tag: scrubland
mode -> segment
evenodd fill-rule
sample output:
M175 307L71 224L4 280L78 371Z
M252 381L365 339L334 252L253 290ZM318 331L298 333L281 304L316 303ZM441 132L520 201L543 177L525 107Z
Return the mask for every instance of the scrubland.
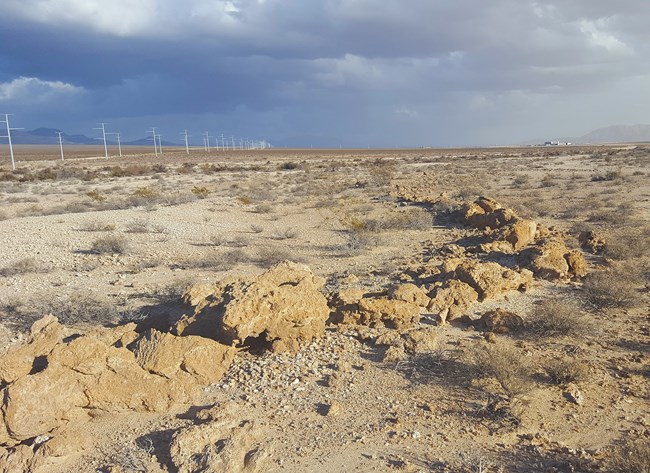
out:
M15 172L6 164L0 167L0 385L0 471L302 472L307 471L520 472L650 472L650 312L650 146L622 146L448 150L280 150L192 153L171 149L159 158L139 151L123 158L55 160L56 150L29 150Z

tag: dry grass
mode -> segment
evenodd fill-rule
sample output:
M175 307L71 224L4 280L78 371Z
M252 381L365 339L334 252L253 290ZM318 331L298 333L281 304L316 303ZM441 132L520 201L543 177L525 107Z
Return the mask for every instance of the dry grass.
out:
M619 266L606 271L592 272L585 278L582 289L588 303L593 307L597 309L620 308L630 308L635 307L641 304L643 300L638 289L640 285L638 269L630 266Z
M6 277L17 276L33 273L40 273L47 272L49 269L32 257L21 259L11 264L0 269L0 276Z
M91 245L91 252L99 254L125 254L129 249L129 245L127 240L123 236L115 235L107 235L98 238L93 241Z
M567 336L578 337L585 335L593 330L593 324L589 318L583 314L578 306L570 302L557 299L547 299L538 304L534 309L532 314L524 320L524 326L523 331L528 336L541 339Z
M472 355L475 367L479 376L484 377L490 377L496 380L510 399L521 395L528 391L531 385L530 376L531 370L529 365L523 356L513 348L503 345L495 344L497 345L484 344L476 347L473 351Z
M609 471L612 473L646 473L650 472L650 439L642 439L635 441L630 441L615 450L609 462Z
M581 382L588 379L589 371L588 366L582 361L570 358L567 359L553 360L544 365L543 368L548 375L551 382L557 385L565 385L574 382Z

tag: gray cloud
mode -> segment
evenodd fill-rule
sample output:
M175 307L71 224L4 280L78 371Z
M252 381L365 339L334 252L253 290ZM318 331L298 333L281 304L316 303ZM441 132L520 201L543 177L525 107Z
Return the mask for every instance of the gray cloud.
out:
M7 45L0 53L0 111L9 107L26 126L40 126L45 118L54 126L83 128L88 121L109 119L122 126L134 127L133 136L157 120L173 131L187 127L228 129L231 133L263 136L274 142L294 137L322 135L343 143L362 146L484 144L515 141L538 136L580 134L596 126L644 121L650 95L650 31L646 28L650 15L642 0L612 2L608 0L529 1L523 0L458 0L454 2L423 0L191 0L182 4L169 0L117 0L108 4L94 0L6 0L0 4L0 44ZM2 95L22 76L37 93L11 97Z

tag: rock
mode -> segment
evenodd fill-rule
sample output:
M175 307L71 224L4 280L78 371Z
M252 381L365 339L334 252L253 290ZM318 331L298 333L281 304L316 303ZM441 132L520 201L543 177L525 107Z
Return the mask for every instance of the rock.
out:
M500 265L494 262L480 262L472 260L466 260L465 262L456 267L454 275L456 279L465 283L472 287L478 294L479 301L483 301L487 299L491 299L509 291L522 290L526 290L532 282L532 274L528 271L517 272Z
M517 251L525 247L534 241L537 229L537 225L536 221L515 217L508 225L497 230L490 237L495 241L504 241L511 245L511 249Z
M382 361L386 363L397 363L405 360L409 358L404 348L400 347L390 346L386 351L383 356Z
M229 345L241 345L248 339L259 338L266 342L272 343L276 341L294 341L301 344L323 335L329 312L326 299L320 292L325 279L315 276L305 265L283 261L258 276L251 277L229 278L215 285L207 287L204 285L192 288L186 293L185 300L195 307L194 315L183 319L175 326L175 332L179 335L198 335L214 339ZM286 347L287 343L277 345Z
M389 291L389 297L395 300L399 300L420 306L426 308L431 300L422 289L413 284L401 284L394 287Z
M170 447L170 456L179 473L195 473L199 471L209 473L253 473L268 471L267 452L261 447L261 439L265 437L254 421L242 419L240 411L244 409L231 402L221 407L209 409L197 418L201 423L182 429L174 435Z
M582 248L590 252L595 255L602 254L606 246L606 241L599 235L593 231L584 231L579 234L578 240Z
M366 295L366 291L358 289L349 288L335 293L331 295L328 302L331 312L329 320L331 323L342 324L357 324L359 319L359 301Z
M485 312L475 324L478 327L488 332L504 334L512 333L514 332L523 326L523 320L518 314L498 308L497 309Z
M583 256L579 251L569 249L564 241L561 237L556 235L539 241L535 246L526 249L520 253L520 260L522 264L532 270L535 276L549 280L557 280L568 279L574 277L584 277L587 273L587 266Z
M219 380L226 372L233 360L236 350L212 340L195 336L178 337L168 333L161 333L152 328L136 342L133 349L137 362L142 369L169 379L178 379L181 373L192 376L199 384L210 384Z
M475 228L482 229L488 229L492 230L503 227L513 222L518 218L515 212L510 209L504 209L499 203L492 199L485 197L480 197L478 200L465 206L461 211L461 218L464 223Z
M393 330L386 330L374 340L375 345L392 347L402 349L405 353L414 354L431 351L435 349L437 345L437 329L434 327L420 327L400 332Z
M398 330L402 330L414 327L419 322L420 316L420 307L415 304L399 300L395 300L384 298L366 298L359 301L359 324L374 327L385 327Z
M325 415L329 417L335 416L339 414L340 413L342 409L342 404L337 401L332 401L326 405L325 410Z
M9 384L33 371L37 371L44 367L45 358L58 343L62 340L64 332L64 327L59 323L57 318L51 315L49 315L37 321L33 324L30 330L30 335L26 344L14 349L0 358L0 385L5 384Z
M428 306L428 310L436 314L441 323L455 319L461 316L468 307L479 299L477 291L468 284L455 279L451 279L442 286L435 288L430 295L431 300Z
M584 401L584 398L582 393L575 384L572 383L568 385L563 393L563 395L568 401L573 403L577 405L582 405Z

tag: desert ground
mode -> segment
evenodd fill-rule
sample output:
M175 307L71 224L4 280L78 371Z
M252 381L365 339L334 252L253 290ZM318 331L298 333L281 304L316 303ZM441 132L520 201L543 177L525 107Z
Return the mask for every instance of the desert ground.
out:
M157 157L147 148L125 148L123 157L102 158L99 148L69 147L62 162L57 148L16 146L17 169L12 171L5 147L0 153L0 472L461 472L650 472L650 145L624 145L471 149L190 151L170 148Z

